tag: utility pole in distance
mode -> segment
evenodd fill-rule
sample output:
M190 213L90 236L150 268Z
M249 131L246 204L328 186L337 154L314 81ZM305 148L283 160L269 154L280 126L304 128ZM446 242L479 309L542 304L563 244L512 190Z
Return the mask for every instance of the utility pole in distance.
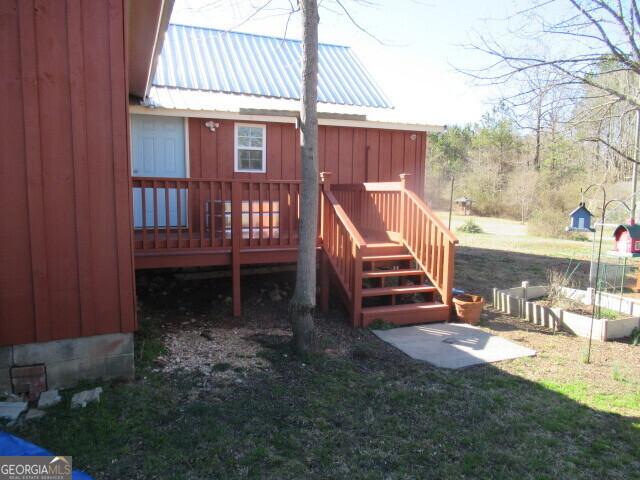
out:
M638 162L640 161L639 148L640 150L640 109L636 109L636 128L634 142L634 162L632 168L632 186L631 211L631 219L635 222L636 215L636 211L637 179Z

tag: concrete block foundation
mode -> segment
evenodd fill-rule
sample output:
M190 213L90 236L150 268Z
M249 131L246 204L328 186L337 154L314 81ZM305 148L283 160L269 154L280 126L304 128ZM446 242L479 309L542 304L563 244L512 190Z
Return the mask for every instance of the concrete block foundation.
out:
M116 333L94 336L60 340L56 341L0 347L0 392L11 392L11 378L10 371L11 367L44 364L46 369L46 379L48 388L67 388L75 385L81 380L134 379L134 342L132 333Z
M6 394L11 392L11 387L10 372L9 368L0 368L0 395Z

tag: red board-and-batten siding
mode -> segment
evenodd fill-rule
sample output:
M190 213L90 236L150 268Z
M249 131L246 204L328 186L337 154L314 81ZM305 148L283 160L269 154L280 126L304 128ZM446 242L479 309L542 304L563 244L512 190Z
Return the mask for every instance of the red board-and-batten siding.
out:
M424 180L426 132L419 132L320 125L318 135L319 170L332 172L332 183L348 183L397 181L400 173L412 173L408 185L421 194ZM215 120L219 125L213 133L204 125L207 120L199 118L190 118L188 122L190 177L195 178L207 178L226 179L239 178L285 180L300 179L300 160L299 137L294 125L285 123L266 123L267 163L266 173L234 173L234 120Z
M80 0L3 0L0 4L0 195L0 205L4 205L0 233L0 345L17 344L135 330L135 314L131 224L124 14L124 1L87 2Z

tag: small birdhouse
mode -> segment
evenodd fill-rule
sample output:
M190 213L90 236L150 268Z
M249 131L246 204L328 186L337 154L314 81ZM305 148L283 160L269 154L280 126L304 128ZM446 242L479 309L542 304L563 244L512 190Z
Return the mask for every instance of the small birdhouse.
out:
M455 202L460 212L467 216L472 214L471 213L472 206L473 200L465 196L458 198L455 201Z
M591 226L591 219L592 215L590 211L586 208L584 202L581 202L578 207L571 212L569 216L570 218L570 224L566 231L594 232L594 230Z
M636 225L632 220L627 224L622 224L617 227L614 232L615 243L617 252L623 254L640 254L640 225Z

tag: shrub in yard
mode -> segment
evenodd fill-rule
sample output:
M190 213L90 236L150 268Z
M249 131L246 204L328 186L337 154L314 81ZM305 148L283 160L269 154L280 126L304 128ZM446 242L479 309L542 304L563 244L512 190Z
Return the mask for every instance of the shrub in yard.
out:
M464 233L477 234L484 233L481 227L472 219L468 219L467 221L460 226L457 230L460 232Z
M475 159L470 164L465 172L457 181L456 191L472 199L474 213L485 216L503 216L505 212L503 202L503 192L505 180L505 175L501 174L497 165L489 164L484 163Z
M566 228L568 224L568 215L577 205L580 199L580 189L585 185L592 183L591 179L578 172L560 170L556 172L546 172L540 176L536 200L532 208L532 212L528 225L528 232L532 235L547 237L581 239L586 239L585 234L567 233Z
M537 208L533 213L527 226L528 233L531 235L546 237L556 237L564 235L566 227L568 223L568 217L566 213L559 209L548 207L543 207L541 208Z
M562 308L568 309L580 303L575 300L567 298L564 292L564 288L577 288L577 283L574 276L581 264L578 262L574 264L572 260L565 270L551 269L547 271L548 288L547 299L551 305Z
M557 208L547 207L536 209L527 225L527 230L530 235L545 237L560 238L565 238L582 241L589 241L590 239L587 234L576 232L567 232L566 228L568 224L568 212Z
M631 335L631 341L632 345L636 346L640 345L640 328L636 327L632 330Z
M624 376L620 370L617 366L614 366L612 374L612 377L615 381L620 382L626 382L626 380Z

